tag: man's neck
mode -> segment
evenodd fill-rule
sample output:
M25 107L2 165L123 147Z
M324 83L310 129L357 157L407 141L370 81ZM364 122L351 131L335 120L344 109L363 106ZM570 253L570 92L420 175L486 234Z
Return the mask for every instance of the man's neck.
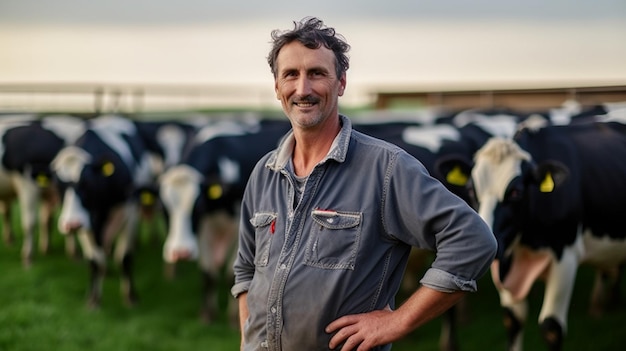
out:
M308 176L312 170L328 153L334 140L341 128L338 118L336 123L332 123L319 130L294 130L294 136L296 141L292 157L295 174L299 176Z

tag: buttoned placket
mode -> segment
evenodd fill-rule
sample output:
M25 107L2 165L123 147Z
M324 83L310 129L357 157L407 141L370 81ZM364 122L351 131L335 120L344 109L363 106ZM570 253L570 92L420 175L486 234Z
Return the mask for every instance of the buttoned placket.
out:
M289 273L293 265L294 259L300 245L304 223L305 213L314 194L323 172L318 165L314 169L306 181L302 197L293 211L291 205L295 200L295 181L289 172L285 170L281 170L282 175L286 178L289 183L289 188L287 193L288 201L288 220L285 231L285 241L279 257L273 280L269 298L269 314L267 318L267 328L268 332L266 345L269 350L280 350L280 345L279 341L282 330L282 313L283 293Z

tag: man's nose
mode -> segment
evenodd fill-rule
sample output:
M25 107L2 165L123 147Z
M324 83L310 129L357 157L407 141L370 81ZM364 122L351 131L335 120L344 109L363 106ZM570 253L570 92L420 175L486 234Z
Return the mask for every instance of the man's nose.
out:
M311 91L311 82L309 78L305 76L301 76L298 80L296 88L297 89L296 93L301 96L305 96L310 95Z

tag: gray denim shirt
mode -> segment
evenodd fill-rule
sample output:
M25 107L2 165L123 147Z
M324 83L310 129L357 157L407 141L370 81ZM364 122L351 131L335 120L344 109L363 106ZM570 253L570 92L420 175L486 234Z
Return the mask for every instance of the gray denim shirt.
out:
M331 336L323 330L332 321L344 315L366 312L394 305L394 298L399 288L411 246L437 251L435 260L420 281L424 285L445 292L458 290L473 291L477 289L476 280L486 272L495 255L496 241L485 223L467 204L444 188L442 184L430 176L422 164L397 146L354 131L348 118L341 116L342 128L328 154L313 170L306 182L302 199L295 199L295 180L290 165L294 144L293 134L289 133L276 150L261 159L249 179L242 205L238 255L234 266L236 278L231 293L236 297L247 290L249 317L244 326L245 350L327 350ZM391 344L378 349L390 350Z

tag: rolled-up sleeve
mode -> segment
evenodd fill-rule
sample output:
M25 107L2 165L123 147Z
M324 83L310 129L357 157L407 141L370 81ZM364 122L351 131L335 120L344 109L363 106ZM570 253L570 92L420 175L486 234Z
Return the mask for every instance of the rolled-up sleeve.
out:
M410 245L435 252L435 260L420 281L422 284L437 290L448 292L460 290L465 291L476 291L476 281L487 272L496 254L497 243L488 226L470 206L443 186L439 181L429 175L421 163L415 162L408 154L400 153L397 160L392 164L386 180L383 213L384 226L389 235Z
M248 291L255 272L254 258L255 248L255 233L254 229L249 221L251 212L247 205L251 201L245 201L249 194L250 183L247 185L241 209L238 244L237 255L234 264L235 282L231 289L231 294L236 298L242 293Z

